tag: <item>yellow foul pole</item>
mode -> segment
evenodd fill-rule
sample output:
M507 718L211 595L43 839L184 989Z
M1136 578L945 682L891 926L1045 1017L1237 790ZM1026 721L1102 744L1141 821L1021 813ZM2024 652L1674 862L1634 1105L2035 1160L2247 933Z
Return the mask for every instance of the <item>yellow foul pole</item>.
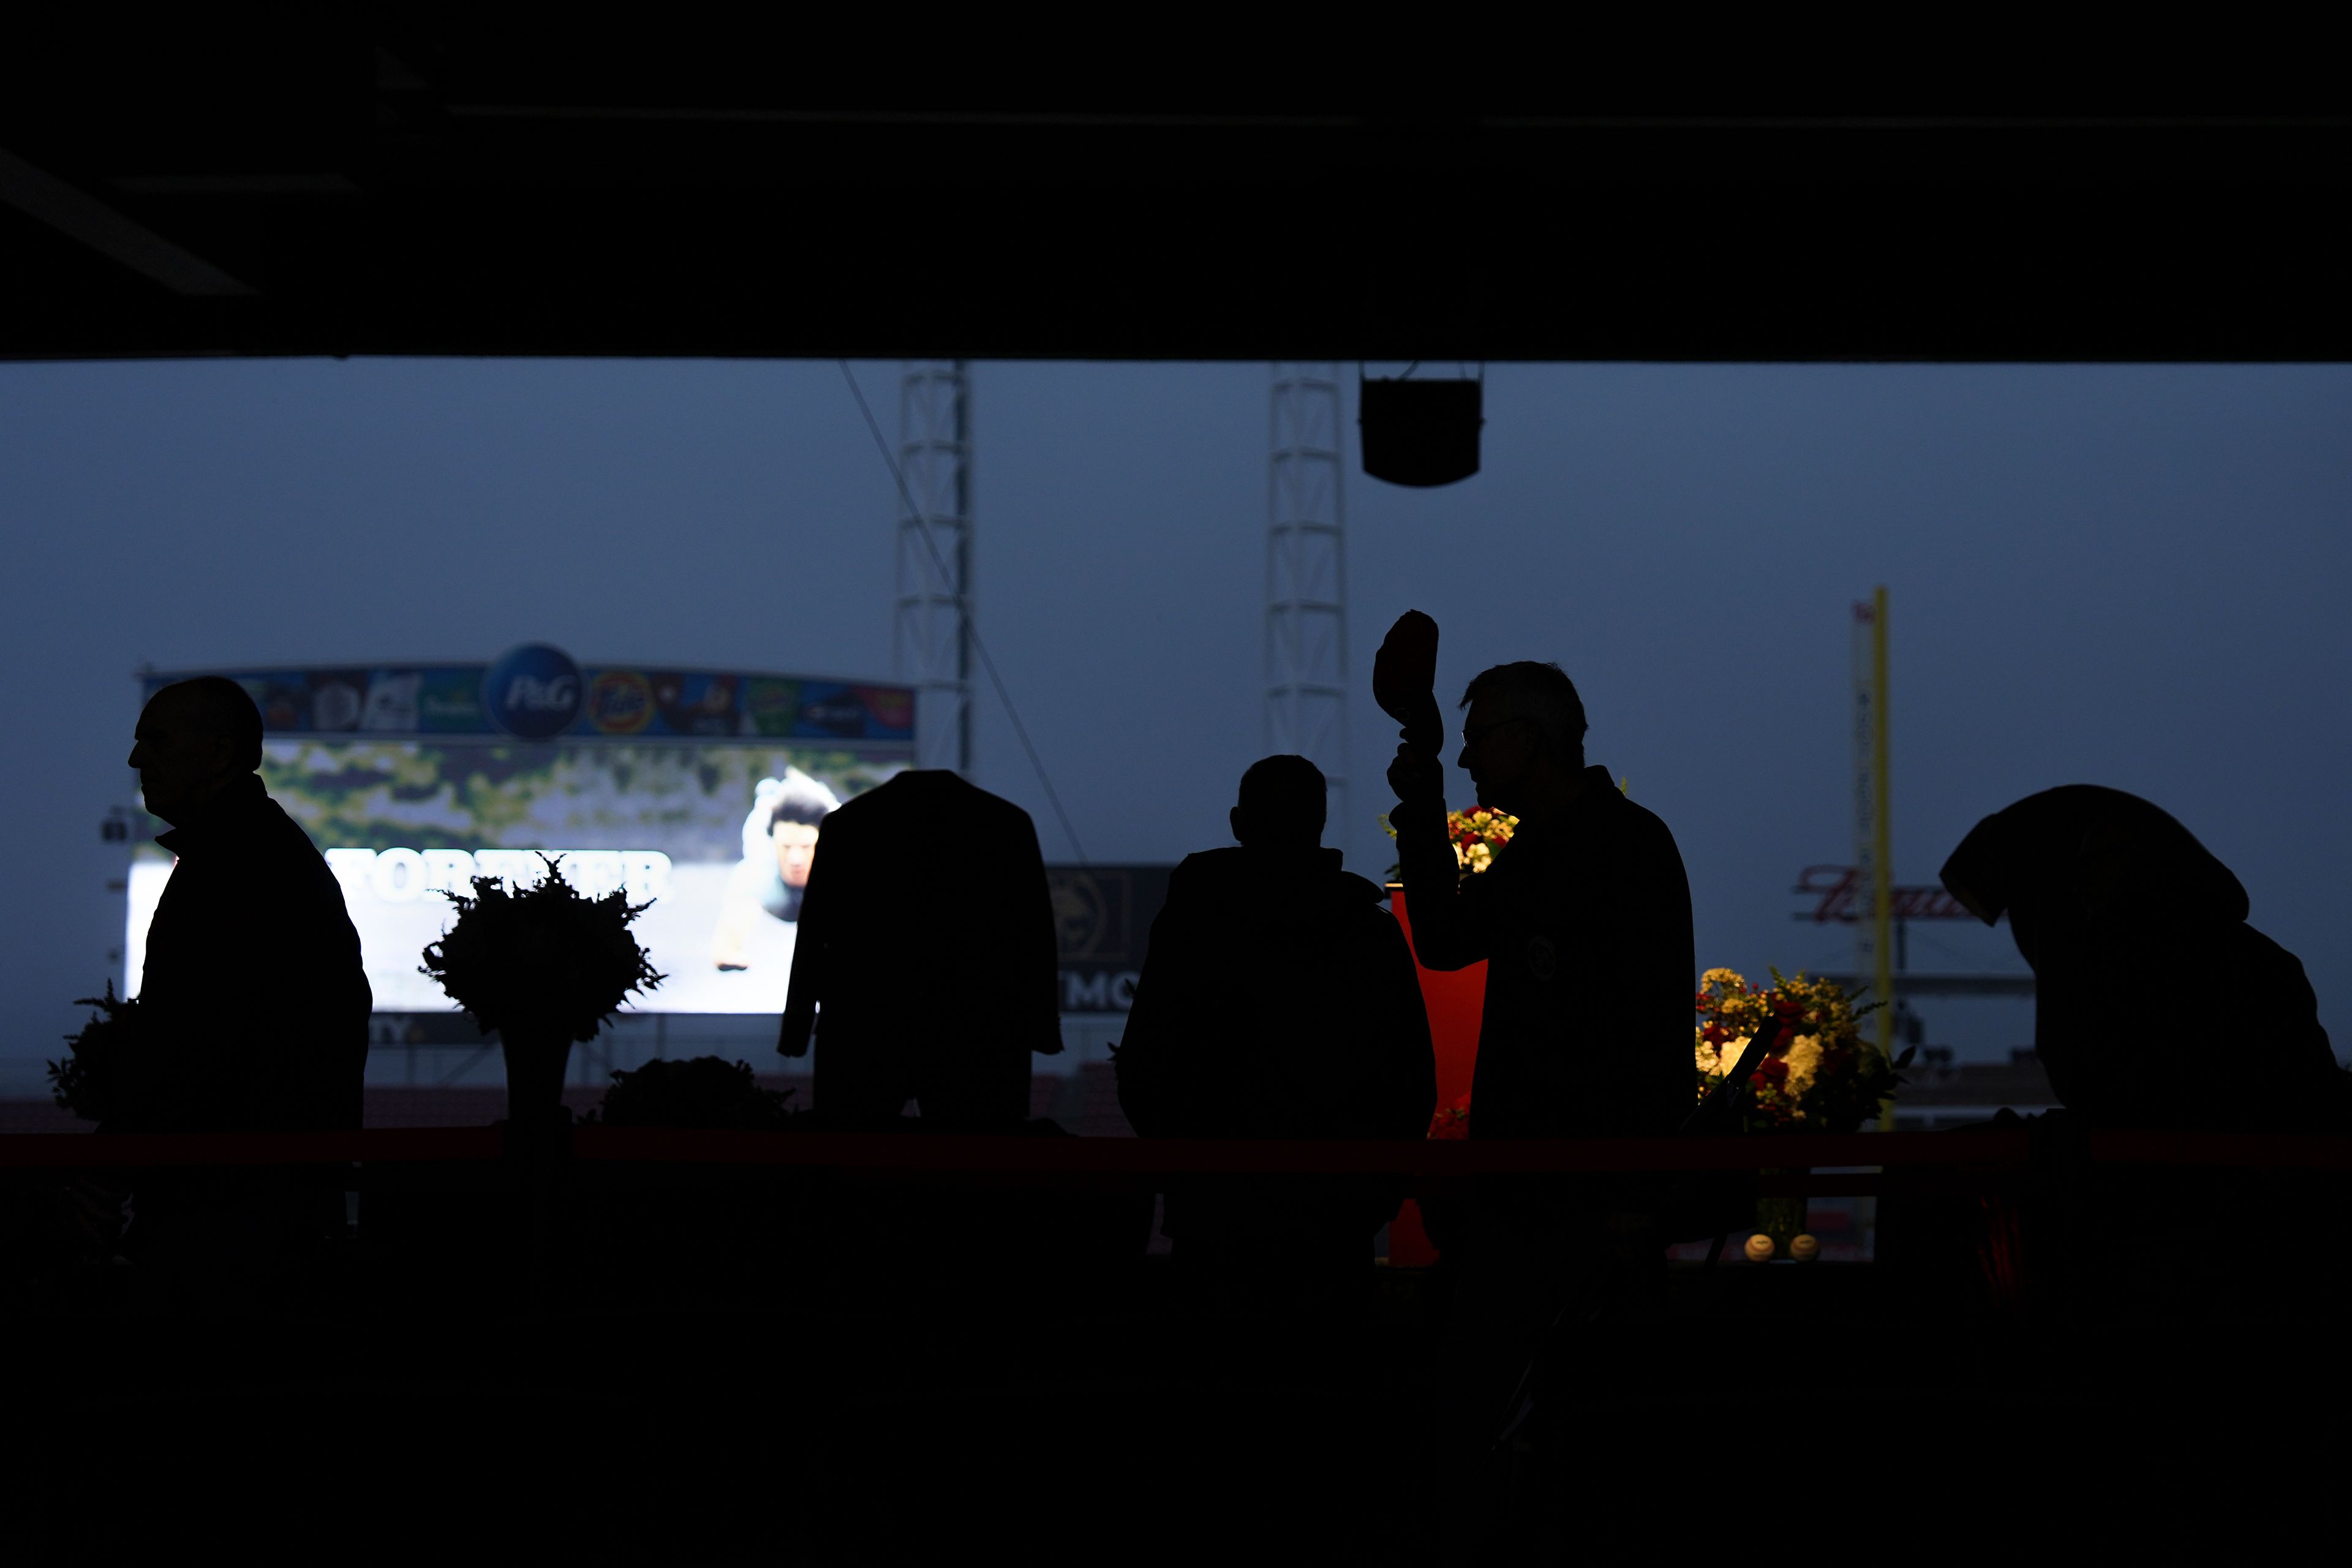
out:
M1876 1015L1878 1046L1891 1058L1895 1047L1894 979L1892 937L1891 854L1889 793L1888 592L1883 584L1874 590L1871 660L1875 700L1873 705L1872 768L1875 789L1871 900L1874 935L1875 973L1873 977L1873 996L1884 1004ZM1881 1131L1892 1131L1895 1110L1891 1100L1883 1103L1879 1123Z

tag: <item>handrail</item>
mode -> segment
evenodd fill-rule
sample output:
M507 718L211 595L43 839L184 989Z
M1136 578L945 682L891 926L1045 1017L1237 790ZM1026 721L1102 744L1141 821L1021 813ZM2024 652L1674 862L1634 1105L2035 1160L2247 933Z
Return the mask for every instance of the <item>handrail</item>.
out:
M835 1168L1141 1175L1244 1174L1385 1174L1442 1179L1496 1173L1671 1172L1869 1164L2023 1165L2024 1134L1990 1134L1959 1152L1934 1134L1879 1134L1763 1139L1695 1138L1449 1141L1304 1141L1111 1138L1062 1139L953 1135L709 1133L589 1128L578 1134L577 1155L583 1160L828 1166Z
M1392 1174L1444 1180L1485 1174L1912 1167L2022 1170L2029 1163L2029 1133L2020 1130L1689 1138L1435 1141L1286 1141L1029 1137L1002 1135L687 1131L586 1126L571 1130L571 1158L583 1163L801 1167L871 1171L1140 1176L1210 1174ZM93 1135L89 1133L0 1134L0 1171L304 1165L497 1163L508 1154L503 1130L489 1127L299 1132ZM2094 1163L2352 1170L2352 1136L2091 1131L2086 1152Z
M139 1169L166 1167L267 1166L352 1163L405 1163L495 1162L503 1158L505 1142L499 1128L390 1129L312 1132L127 1134L98 1136L84 1132L0 1134L0 1170Z

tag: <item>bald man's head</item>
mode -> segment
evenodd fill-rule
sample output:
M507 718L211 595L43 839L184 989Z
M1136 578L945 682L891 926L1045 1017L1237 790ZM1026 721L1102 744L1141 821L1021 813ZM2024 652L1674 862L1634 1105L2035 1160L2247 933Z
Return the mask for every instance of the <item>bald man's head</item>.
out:
M261 758L262 720L254 700L238 683L222 677L208 675L162 688L150 699L139 721L129 764L139 772L142 795L149 812L176 825L186 821L234 779L257 770Z

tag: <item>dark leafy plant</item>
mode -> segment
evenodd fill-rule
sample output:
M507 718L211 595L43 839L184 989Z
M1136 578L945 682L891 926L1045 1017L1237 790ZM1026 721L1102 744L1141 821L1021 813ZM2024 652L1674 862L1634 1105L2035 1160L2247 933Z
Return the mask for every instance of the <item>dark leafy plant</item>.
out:
M634 1069L614 1071L601 1107L589 1118L611 1126L709 1130L772 1130L790 1124L792 1090L770 1090L758 1086L750 1064L712 1056L677 1060L654 1060Z
M650 903L631 905L620 890L592 900L569 885L553 858L541 857L548 868L545 879L517 891L497 878L475 878L473 897L447 894L460 912L447 933L425 948L420 971L433 978L485 1030L558 1031L567 1040L589 1041L631 994L649 991L664 979L628 928Z
M119 1116L125 1110L131 1056L139 1024L137 999L116 997L109 980L103 996L79 998L75 1005L98 1008L79 1032L67 1037L70 1052L65 1060L48 1060L46 1069L56 1104L84 1120L99 1123Z

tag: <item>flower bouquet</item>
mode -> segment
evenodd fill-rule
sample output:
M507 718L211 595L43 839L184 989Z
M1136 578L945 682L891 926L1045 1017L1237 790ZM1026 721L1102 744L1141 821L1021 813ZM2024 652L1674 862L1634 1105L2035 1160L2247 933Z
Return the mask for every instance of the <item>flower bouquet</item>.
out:
M1465 811L1450 811L1447 816L1448 837L1455 852L1459 874L1465 876L1484 872L1493 865L1495 854L1509 842L1519 823L1519 818L1482 806ZM1378 820L1392 840L1398 833L1385 814ZM1393 880L1400 867L1391 866L1389 876Z
M1701 1100L1724 1080L1743 1054L1762 1039L1766 1055L1754 1069L1744 1108L1746 1127L1752 1131L1853 1132L1895 1090L1911 1052L1894 1061L1859 1032L1858 1020L1882 1005L1855 1008L1840 986L1826 978L1784 977L1773 970L1773 986L1759 991L1729 968L1706 970L1695 1003L1701 1021L1695 1030L1696 1091Z
M545 879L518 890L491 876L474 879L474 897L448 893L458 917L442 939L425 947L421 967L485 1030L498 1032L508 1069L509 1122L553 1118L559 1107L565 1066L572 1042L590 1040L631 994L649 990L663 979L628 928L649 904L630 904L618 889L601 898L586 898L568 883L554 859L543 856Z
M1785 977L1773 969L1771 987L1758 989L1727 967L1705 971L1696 1000L1695 1092L1701 1102L1724 1082L1748 1050L1765 1051L1748 1081L1739 1109L1748 1131L1847 1133L1856 1131L1899 1087L1912 1051L1892 1060L1859 1031L1859 1019L1884 1004L1855 1007L1840 985L1825 978ZM1803 1228L1803 1199L1765 1199L1759 1203L1759 1217L1774 1251L1784 1251Z

